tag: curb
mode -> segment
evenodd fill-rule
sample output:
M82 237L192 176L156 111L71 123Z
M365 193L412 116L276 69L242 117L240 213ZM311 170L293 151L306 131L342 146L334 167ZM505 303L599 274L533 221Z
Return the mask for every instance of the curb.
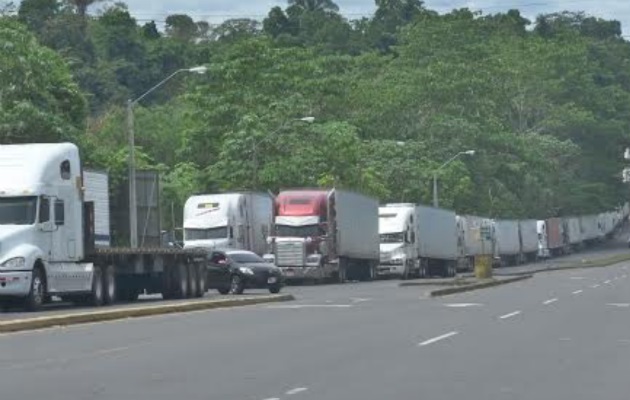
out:
M428 297L438 297L453 294L471 291L503 285L512 283L532 278L533 275L525 275L506 279L496 280L474 284L461 286L434 290L429 292Z
M129 308L65 314L5 321L0 321L0 333L16 332L54 327L116 320L121 319L134 318L212 309L235 307L267 303L290 301L295 300L294 296L290 294L262 296L220 300L205 300L191 301L182 303L155 305Z
M625 255L621 256L616 256L597 260L593 260L583 263L570 266L562 267L553 267L541 269L534 270L525 272L520 272L500 274L496 274L496 276L522 276L535 274L543 272L561 271L568 270L574 270L594 268L605 267L625 262L630 260L630 255Z

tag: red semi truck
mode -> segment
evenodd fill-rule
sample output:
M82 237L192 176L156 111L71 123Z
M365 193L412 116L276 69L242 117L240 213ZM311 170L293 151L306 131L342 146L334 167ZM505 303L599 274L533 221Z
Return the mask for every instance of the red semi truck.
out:
M271 253L266 256L282 269L286 280L310 280L319 281L331 279L343 282L347 280L372 280L376 275L376 270L379 260L378 201L363 195L343 190L333 189L319 189L315 190L292 190L280 192L275 201L275 215L274 234L268 239Z

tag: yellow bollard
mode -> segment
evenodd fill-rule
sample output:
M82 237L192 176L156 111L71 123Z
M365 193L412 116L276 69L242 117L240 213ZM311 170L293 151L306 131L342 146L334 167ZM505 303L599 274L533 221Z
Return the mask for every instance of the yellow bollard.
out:
M492 255L479 255L475 257L474 263L475 269L475 277L478 279L488 279L492 278Z

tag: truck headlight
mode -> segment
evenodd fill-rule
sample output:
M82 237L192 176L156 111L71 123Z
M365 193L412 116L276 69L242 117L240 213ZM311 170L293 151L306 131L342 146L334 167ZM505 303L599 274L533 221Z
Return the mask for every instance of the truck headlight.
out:
M248 267L240 267L239 269L243 274L250 275L254 275L254 273L252 269Z
M20 269L25 267L25 258L21 257L16 257L7 260L1 264L0 265L2 268L9 269Z

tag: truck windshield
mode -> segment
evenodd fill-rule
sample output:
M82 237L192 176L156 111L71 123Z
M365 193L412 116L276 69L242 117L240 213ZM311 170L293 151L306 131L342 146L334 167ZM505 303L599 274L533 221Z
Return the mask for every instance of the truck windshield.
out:
M219 228L201 229L185 229L185 240L201 240L222 239L226 239L228 236L228 232L227 227L217 227Z
M394 233L390 233L382 234L380 235L380 239L381 243L402 243L404 240L404 234L401 232L398 232Z
M320 229L318 225L293 226L281 225L276 225L276 232L278 237L309 237L318 236L321 234Z
M31 225L35 223L37 206L37 197L31 196L27 197L22 197L0 198L0 225Z

